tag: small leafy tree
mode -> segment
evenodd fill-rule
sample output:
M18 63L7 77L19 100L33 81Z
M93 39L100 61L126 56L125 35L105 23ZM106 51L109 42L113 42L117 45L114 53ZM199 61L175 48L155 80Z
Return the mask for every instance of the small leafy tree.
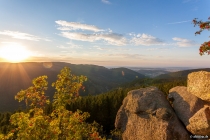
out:
M202 22L201 20L199 21L198 22L196 17L193 21L194 27L197 25L200 27L200 30L194 33L196 34L194 35L199 34L204 30L206 29L209 30L210 30L210 21ZM199 51L199 53L201 56L204 55L205 52L209 54L208 55L210 54L210 41L206 42L205 42L200 46ZM207 19L210 20L210 17Z
M99 135L98 130L100 125L95 122L91 124L86 123L85 121L90 115L86 112L82 113L79 109L74 113L65 109L66 104L71 102L79 98L78 92L81 87L83 82L88 79L84 76L78 76L72 75L70 69L65 66L61 71L56 82L51 85L58 91L54 95L53 106L54 110L50 115L44 114L44 109L45 105L51 103L46 95L45 97L45 93L48 84L46 80L48 76L41 76L33 80L33 86L32 86L25 90L21 90L15 97L19 102L25 100L26 104L30 106L30 109L28 113L20 112L13 114L10 119L10 123L17 127L6 135L0 134L0 139L3 140L9 139L28 140L81 140L85 139L92 140L99 140L103 139Z

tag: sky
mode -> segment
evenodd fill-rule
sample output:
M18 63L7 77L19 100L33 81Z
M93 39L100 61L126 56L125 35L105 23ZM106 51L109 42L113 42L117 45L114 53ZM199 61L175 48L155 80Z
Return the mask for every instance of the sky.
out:
M210 16L210 0L43 0L0 0L0 62L12 61L4 57L23 58L19 60L30 62L66 62L74 64L91 64L109 67L131 66L140 67L190 67L205 68L210 67L210 56L206 54L202 56L199 55L199 48L202 43L209 40L209 30L204 31L199 35L195 36L195 32L199 30L199 27L194 27L192 21L195 17L206 22Z

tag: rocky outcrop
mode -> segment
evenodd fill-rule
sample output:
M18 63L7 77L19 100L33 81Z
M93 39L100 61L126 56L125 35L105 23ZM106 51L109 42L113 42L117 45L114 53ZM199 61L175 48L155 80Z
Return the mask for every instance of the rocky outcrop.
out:
M179 86L173 88L169 90L169 94L168 97L169 99L173 99L173 107L178 117L185 125L187 130L193 134L196 135L206 135L210 136L210 99L210 72L200 71L198 72L194 72L189 74L188 76L187 87Z
M174 87L169 90L168 101L163 93L155 87L142 88L136 90L130 91L125 99L117 114L115 123L115 127L122 130L123 134L122 133L123 140L171 140L175 139L180 140L185 140L193 138L197 138L197 140L210 140L210 120L210 72L201 71L199 72L193 72L188 75L188 81L187 87L181 86ZM171 105L170 106L169 101L171 101Z
M173 101L173 107L175 111L175 112L178 117L185 125L185 126L189 125L189 119L198 111L202 108L204 107L204 101L201 100L201 99L187 91L187 87L183 86L177 86L169 90L169 93L168 98L171 99L172 97Z
M158 88L154 87L149 87L147 88L143 88L136 90L130 91L127 96L123 101L123 105L120 108L117 114L115 123L115 127L123 131L123 140L171 140L175 139L180 140L187 140L191 138L184 126L177 117L169 103L166 98L163 92L161 92Z
M203 100L210 101L210 72L202 71L198 71L200 72L193 72L189 74L188 75L187 87L187 91L193 94L199 98Z

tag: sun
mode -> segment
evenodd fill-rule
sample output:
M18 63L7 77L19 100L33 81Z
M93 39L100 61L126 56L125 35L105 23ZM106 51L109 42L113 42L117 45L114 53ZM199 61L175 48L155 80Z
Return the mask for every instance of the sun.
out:
M19 44L13 43L15 44L8 44L2 47L0 47L0 57L1 57L6 60L10 62L21 62L28 58L29 58L30 54L28 50L24 47Z

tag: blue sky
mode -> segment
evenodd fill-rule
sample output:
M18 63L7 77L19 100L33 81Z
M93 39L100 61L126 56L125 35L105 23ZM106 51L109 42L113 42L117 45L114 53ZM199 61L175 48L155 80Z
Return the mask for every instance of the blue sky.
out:
M129 66L152 67L209 67L210 56L206 55L202 56L199 55L199 46L204 42L209 40L209 31L203 31L200 36L194 34L199 28L193 26L191 21L196 17L206 22L210 16L210 0L116 0L36 0L32 1L26 0L0 0L0 61L10 61L3 57L5 53L9 57L17 55L24 55L23 53L28 53L27 58L21 61L56 61L67 62L75 64L92 64L104 66ZM1 49L9 46L13 46L8 53L1 50ZM21 53L19 48L23 47L26 51Z

